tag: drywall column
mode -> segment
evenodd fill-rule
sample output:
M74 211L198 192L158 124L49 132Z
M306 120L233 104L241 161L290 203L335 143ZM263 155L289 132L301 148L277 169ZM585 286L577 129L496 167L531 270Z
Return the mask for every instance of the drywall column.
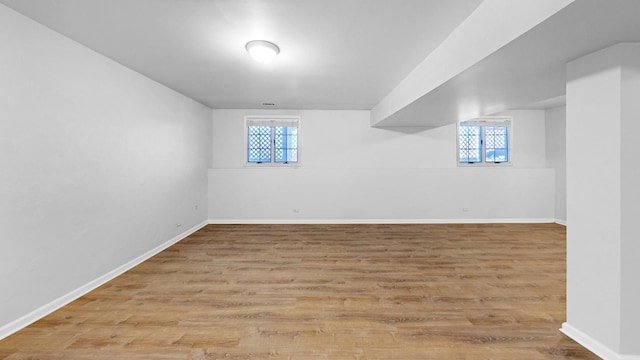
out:
M640 230L637 219L640 201L638 159L640 152L636 138L640 131L640 44L627 43L613 46L570 62L567 66L567 265L567 321L563 326L563 331L605 359L640 359L640 304Z

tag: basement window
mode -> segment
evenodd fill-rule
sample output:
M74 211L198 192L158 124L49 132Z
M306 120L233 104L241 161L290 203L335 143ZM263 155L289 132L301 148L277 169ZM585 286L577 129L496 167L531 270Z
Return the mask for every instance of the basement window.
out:
M461 166L478 165L498 165L511 163L511 132L512 118L508 117L489 117L485 118L479 118L458 123L458 164Z
M271 165L276 166L299 165L299 117L263 117L253 116L245 118L247 161L247 165Z

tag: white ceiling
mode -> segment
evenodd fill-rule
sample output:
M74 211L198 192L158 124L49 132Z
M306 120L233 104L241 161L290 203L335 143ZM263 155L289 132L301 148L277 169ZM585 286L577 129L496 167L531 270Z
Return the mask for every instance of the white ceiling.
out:
M442 54L463 28L488 39L490 31L476 20L485 20L499 32L518 25L519 16L531 9L559 8L510 41L438 85L416 97L403 99L398 109L381 117L372 118L372 125L382 127L423 126L432 127L515 108L543 109L564 104L565 63L586 54L623 41L640 42L640 0L521 0L518 4L508 0L232 0L0 0L4 4L72 39L146 76L213 108L342 109L375 109L408 80L424 83L416 70L436 53ZM265 65L254 62L243 49L247 41L263 38L278 44L282 51L273 63ZM452 60L465 58L465 48L471 53L476 45L471 35L460 50L445 54ZM276 103L275 108L261 103ZM429 71L441 71L440 66Z
M157 0L1 0L0 2L66 36L146 76L213 108L261 108L263 102L275 103L278 109L370 109L384 97L456 28L480 4L480 0ZM274 62L265 66L254 62L243 49L247 41L262 38L277 43L282 51Z
M565 73L566 63L606 47L622 42L640 42L640 0L577 0L530 30L467 69L375 125L380 127L415 126L428 126L435 127L480 116L489 115L510 109L542 109L562 105L565 98L566 78Z

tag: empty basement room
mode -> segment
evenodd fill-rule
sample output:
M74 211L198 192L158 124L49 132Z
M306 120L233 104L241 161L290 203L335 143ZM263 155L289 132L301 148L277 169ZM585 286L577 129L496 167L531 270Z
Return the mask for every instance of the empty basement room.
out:
M640 360L640 231L634 223L640 205L637 134L640 130L640 0L347 0L325 1L295 0L0 0L0 231L0 359L585 359Z

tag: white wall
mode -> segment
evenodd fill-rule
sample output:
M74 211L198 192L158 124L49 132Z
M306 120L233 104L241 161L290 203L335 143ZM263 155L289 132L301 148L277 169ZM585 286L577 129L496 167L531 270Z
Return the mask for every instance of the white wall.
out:
M563 330L606 359L622 359L621 355L634 355L633 359L640 358L640 344L637 339L640 332L640 283L637 276L640 272L640 229L637 225L640 197L638 189L640 175L636 161L639 154L635 135L639 129L637 118L640 108L640 44L619 44L575 60L567 66L567 238L567 323L563 325Z
M545 127L546 132L545 136L546 140L546 166L555 169L555 219L566 223L566 127L566 107L562 106L556 108L548 109L545 113L546 122Z
M607 121L607 126L599 126L606 119L619 119L619 87L620 71L619 66L603 63L606 67L594 69L587 59L583 58L568 64L567 100L567 220L570 225L567 229L567 322L609 347L619 352L620 326L620 275L615 264L620 264L620 230L618 224L620 218L619 157L619 144L620 124L613 120ZM593 146L600 143L610 146Z
M638 278L640 271L640 229L638 225L638 217L640 213L640 166L636 163L640 153L637 136L640 132L640 122L637 117L640 112L640 43L627 44L627 49L622 57L621 80L621 119L621 169L620 173L621 183L621 248L621 349L624 353L636 355L636 360L640 360L640 297L640 282Z
M433 129L411 128L382 129L369 127L369 111L310 111L213 110L213 161L209 176L209 215L212 220L224 222L279 221L404 221L408 220L457 221L549 220L554 218L554 169L545 169L544 111L515 111L500 115L514 115L513 166L502 168L458 168L456 164L456 126L452 125ZM301 167L289 168L245 168L244 115L283 114L301 116Z
M207 220L207 169L211 161L211 110L100 55L0 5L0 206L0 331L15 320L75 290Z

